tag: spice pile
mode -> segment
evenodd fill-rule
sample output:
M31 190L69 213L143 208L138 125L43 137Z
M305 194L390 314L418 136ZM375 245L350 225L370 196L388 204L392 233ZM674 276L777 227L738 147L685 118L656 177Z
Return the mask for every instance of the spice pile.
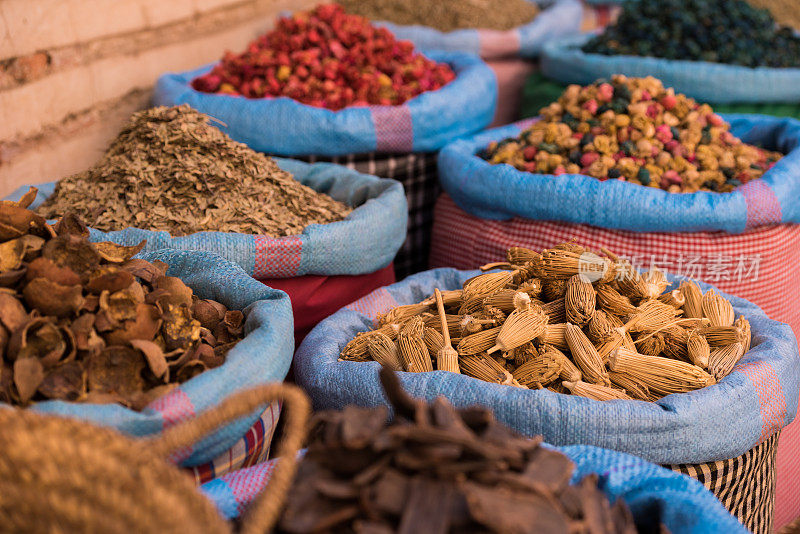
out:
M261 234L276 237L299 234L310 224L323 224L341 220L352 211L343 204L296 181L291 174L280 169L272 159L237 142L209 123L209 117L185 105L174 107L158 107L135 113L98 163L88 170L58 181L54 194L36 211L47 218L54 218L73 211L93 228L109 231L130 227L169 232L173 235L185 235L200 231L213 231Z
M421 25L431 27L444 32L448 32L460 29L479 28L505 31L529 23L537 16L539 9L535 3L527 0L412 0L401 2L390 0L338 0L347 12L363 16L376 21L386 21L403 25Z
M437 90L454 79L456 75L448 65L437 63L414 51L413 43L397 40L388 30L371 26L366 18L348 14L338 4L322 4L311 11L280 18L275 29L253 41L242 54L227 53L210 72L192 81L192 87L200 92L240 95L250 98L275 97L288 97L308 105L336 110L349 106L398 105L426 91Z
M57 399L75 402L118 403L139 410L180 383L224 363L227 351L243 337L244 316L241 311L230 311L218 302L200 299L178 278L166 276L167 264L131 258L145 245L127 247L108 242L89 243L87 228L73 214L67 214L52 228L42 217L26 209L37 193L33 188L20 202L0 201L0 401L22 406L38 401Z
M617 179L672 192L694 192L698 191L729 192L739 186L762 176L783 155L746 144L730 133L730 126L706 104L701 104L665 86L655 78L628 78L617 74L610 82L602 81L583 87L570 85L558 100L541 110L542 119L514 138L492 143L480 156L492 163L507 163L523 171L547 174L583 174L602 180Z
M616 23L610 26L600 35L589 41L583 48L584 52L611 55L651 56L675 60L695 60L755 67L800 67L800 37L796 36L791 28L777 26L769 11L755 8L743 0L660 0L656 2L625 2ZM796 2L792 7L796 12Z
M570 242L539 253L523 248L510 248L507 253L508 262L486 265L483 270L502 269L477 276L465 282L462 289L438 292L420 303L400 306L379 317L374 331L359 334L343 348L340 359L360 362L374 360L394 369L415 372L445 370L500 384L531 389L547 388L560 393L570 393L598 400L631 399L654 401L669 394L685 392L709 386L726 377L750 347L750 324L742 315L737 319L730 303L710 290L704 295L694 282L684 281L677 290L666 291L668 283L663 273L655 269L641 275L629 263L608 252L604 258Z
M498 423L488 409L475 407L457 410L442 397L430 404L410 398L400 386L396 376L386 368L381 370L381 379L396 419L388 425L386 408L347 407L343 412L322 412L316 416L309 450L302 462L279 526L279 531L296 534L315 532L353 532L383 534L395 532L445 533L449 532L578 533L637 533L630 510L621 499L611 505L606 495L598 489L598 475L590 474L576 484L569 484L575 465L564 454L541 446L541 437L527 439Z

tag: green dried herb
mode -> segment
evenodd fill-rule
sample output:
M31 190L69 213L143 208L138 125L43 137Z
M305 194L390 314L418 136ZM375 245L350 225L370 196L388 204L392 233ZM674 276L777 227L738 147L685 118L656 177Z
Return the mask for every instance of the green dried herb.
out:
M98 163L86 171L61 180L50 198L38 209L38 213L49 218L59 217L69 211L75 212L90 226L106 232L131 227L169 232L173 235L185 235L200 231L215 231L260 234L276 237L300 234L308 224L323 224L341 220L351 212L350 208L297 182L291 174L280 169L272 159L237 142L209 123L210 118L186 105L174 107L158 107L135 113Z
M404 25L422 25L432 27L445 32L466 28L478 28L500 30L509 30L532 21L540 11L535 3L525 0L411 0L400 2L393 0L340 0L340 4L350 13L364 16L373 20L382 20Z

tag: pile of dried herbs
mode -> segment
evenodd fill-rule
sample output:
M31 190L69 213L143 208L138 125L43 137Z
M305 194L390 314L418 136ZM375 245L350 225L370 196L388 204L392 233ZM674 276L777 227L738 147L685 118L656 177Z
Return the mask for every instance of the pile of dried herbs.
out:
M280 169L272 159L237 142L209 123L209 117L185 105L174 107L158 107L135 113L98 163L88 170L59 181L53 195L36 211L47 218L58 217L70 211L74 212L90 226L105 231L119 230L128 227L169 232L173 235L185 235L200 231L215 231L260 234L276 237L300 234L309 224L323 224L342 220L352 211L346 206L297 182L289 173Z
M377 319L375 330L359 334L343 348L340 359L359 362L374 360L395 369L413 372L445 370L500 384L529 389L546 388L559 393L569 393L599 400L628 399L655 401L669 394L687 392L714 384L729 374L751 345L750 323L742 316L736 318L731 303L710 290L704 294L694 282L684 281L677 290L667 291L668 281L659 269L640 273L628 262L608 252L603 257L571 242L538 253L518 246L507 250L507 262L486 265L483 270L497 270L481 274L465 282L462 289L439 292L419 303L396 307Z
M526 0L412 0L400 2L393 0L338 0L348 12L359 15L378 21L386 21L404 25L421 25L435 28L444 32L448 32L460 29L480 28L505 31L529 23L537 16L539 10L536 3Z
M556 175L579 173L602 180L620 180L676 193L700 191L727 192L763 176L783 155L747 144L731 134L730 127L708 104L702 104L665 86L655 78L630 78L617 74L609 81L601 80L583 87L570 85L558 100L541 110L542 119L515 137L492 143L479 155L493 164L507 163L522 171Z
M166 276L167 264L132 258L145 244L128 247L108 242L89 243L87 227L72 214L67 214L52 228L43 218L26 208L37 194L33 188L20 202L0 201L0 401L24 407L38 401L58 399L72 402L117 403L139 410L181 383L200 373L223 364L229 349L243 337L244 316L241 311L230 311L218 302L200 299L178 278Z
M389 534L393 532L439 534L451 532L497 532L523 534L573 533L628 534L637 532L630 510L621 499L611 505L606 495L598 489L598 475L590 474L576 484L569 484L575 465L564 454L541 446L541 437L525 438L497 422L489 409L475 407L457 410L442 397L430 404L408 397L394 374L384 367L380 376L395 415L394 421L388 425L386 408L347 407L343 412L322 412L316 416L310 445L300 467L278 530L295 534L315 532Z

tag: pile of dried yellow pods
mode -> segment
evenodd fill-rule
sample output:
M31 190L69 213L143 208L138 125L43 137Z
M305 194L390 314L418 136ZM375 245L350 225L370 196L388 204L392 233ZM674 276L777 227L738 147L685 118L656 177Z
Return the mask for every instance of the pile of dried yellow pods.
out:
M489 382L530 389L546 389L600 400L629 399L653 401L673 393L687 392L714 384L728 374L750 348L750 324L742 315L736 319L732 304L711 290L704 294L694 282L684 280L676 290L667 291L669 283L662 272L654 269L641 274L629 262L604 249L602 256L571 242L540 252L514 246L507 251L507 261L483 266L484 273L467 280L459 290L439 290L418 304L401 305L378 317L374 330L358 334L341 352L341 360L361 362L374 360L394 369L411 372L446 371L460 373Z

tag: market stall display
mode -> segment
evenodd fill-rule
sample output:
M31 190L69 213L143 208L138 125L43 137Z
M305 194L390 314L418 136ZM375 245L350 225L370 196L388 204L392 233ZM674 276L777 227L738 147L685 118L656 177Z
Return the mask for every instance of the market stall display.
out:
M32 411L65 415L118 429L134 436L154 436L201 410L217 405L228 394L257 384L286 378L294 347L290 303L286 294L269 288L247 276L241 268L213 254L194 251L160 251L131 258L140 248L87 240L85 227L75 216L64 216L54 228L26 207L36 193L32 191L21 201L0 203L2 227L2 298L0 339L3 347L2 402L28 406ZM213 434L185 452L181 459L186 467L205 463L233 445L260 416L263 409Z
M173 105L184 103L222 122L221 130L257 151L318 161L332 160L370 174L386 169L406 187L409 218L408 237L395 263L399 276L422 269L429 248L433 201L436 195L435 152L454 138L479 131L491 122L498 97L494 73L475 55L460 52L426 51L423 56L407 43L396 40L388 30L371 26L365 18L345 14L340 6L322 5L311 11L279 19L275 29L253 42L246 53L228 57L220 63L179 74L166 74L159 79L155 95L156 104ZM248 87L277 79L279 94L288 96L251 98L198 91L193 85L217 68L234 63L248 73ZM273 58L287 68L262 68L251 65L260 57ZM444 85L433 85L432 73L451 71L456 77ZM339 95L335 103L312 97L320 90ZM364 79L352 79L361 72L346 66L353 62L365 71ZM408 61L395 61L398 53ZM265 59L271 66L274 59Z
M735 468L752 476L732 479L719 476L720 471L707 482L728 507L751 531L770 533L774 501L774 455L780 429L793 420L796 413L800 367L795 338L789 326L771 320L755 306L742 299L717 293L730 302L736 315L744 315L751 326L752 346L730 373L716 384L684 393L669 395L654 402L622 399L601 402L578 395L564 394L544 389L527 389L479 380L465 374L437 371L401 374L401 381L410 394L431 400L442 394L458 407L480 404L491 408L500 421L526 435L543 435L546 442L562 445L579 443L610 448L642 457L653 462L701 474L720 463L725 471ZM342 361L341 352L357 334L371 330L380 316L397 307L406 312L439 289L445 298L481 272L436 269L378 290L322 322L306 338L295 355L295 379L310 395L316 409L333 409L352 404L372 406L384 403L374 375L377 362ZM679 287L669 275L669 293ZM712 288L701 282L697 284L704 293Z

